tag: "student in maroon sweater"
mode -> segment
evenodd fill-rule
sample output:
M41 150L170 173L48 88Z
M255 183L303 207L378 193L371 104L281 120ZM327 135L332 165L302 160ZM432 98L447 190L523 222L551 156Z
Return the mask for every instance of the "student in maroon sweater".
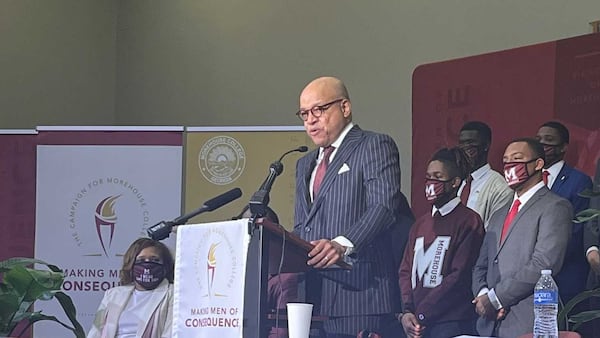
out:
M476 335L475 324L476 314L472 303L471 284L472 268L476 262L485 231L480 217L477 213L463 205L457 196L457 192L462 182L470 172L470 165L463 151L458 148L448 149L444 148L435 153L428 165L425 183L425 192L427 200L432 204L432 210L419 218L411 229L408 241L399 272L399 281L402 294L403 313L400 319L408 338L446 338L463 334Z

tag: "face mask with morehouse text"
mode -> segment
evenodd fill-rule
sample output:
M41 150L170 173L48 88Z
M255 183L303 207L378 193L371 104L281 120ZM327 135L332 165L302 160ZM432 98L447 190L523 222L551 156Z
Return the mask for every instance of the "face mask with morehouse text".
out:
M147 290L151 290L156 288L162 281L165 277L166 273L164 268L162 264L157 262L146 261L146 262L135 263L133 266L133 274L135 281Z
M535 161L538 159L534 159L529 161L523 162L508 162L504 163L504 171L505 179L509 187L513 188L528 180L531 176L528 171L527 164Z

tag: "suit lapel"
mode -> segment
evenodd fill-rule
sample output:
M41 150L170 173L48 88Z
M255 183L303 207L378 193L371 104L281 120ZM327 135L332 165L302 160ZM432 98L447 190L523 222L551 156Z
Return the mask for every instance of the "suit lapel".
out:
M338 172L342 166L354 152L362 137L363 131L356 125L348 132L337 151L333 160L329 165L320 187L319 193L314 201L307 217L306 222L308 223L315 214L326 195L328 191L335 181L338 175ZM311 169L308 175L308 179L310 180ZM308 198L310 202L310 195Z
M509 229L503 242L499 243L499 247L498 252L499 253L510 236L516 226L518 226L520 220L528 211L531 208L537 203L539 199L543 197L549 190L544 186L535 193L519 211L511 223Z
M300 193L302 197L300 203L302 203L302 209L307 215L312 205L310 195L310 181L312 173L316 164L317 156L318 158L319 149L317 148L307 155L306 160L302 162L302 167L298 169L300 169L300 174L303 176L299 183L302 186L298 187Z
M551 190L556 193L557 193L562 190L561 189L564 183L565 183L569 176L571 169L572 168L568 167L566 163L565 163L561 169L552 186Z

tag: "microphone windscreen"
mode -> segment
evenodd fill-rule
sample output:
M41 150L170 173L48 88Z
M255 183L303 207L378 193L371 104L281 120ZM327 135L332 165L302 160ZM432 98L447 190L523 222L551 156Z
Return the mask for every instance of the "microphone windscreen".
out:
M171 224L163 221L147 229L147 233L150 238L154 240L159 241L169 237L171 231L173 227Z
M240 188L235 188L224 193L205 202L203 206L206 206L206 211L212 211L242 196L242 192Z

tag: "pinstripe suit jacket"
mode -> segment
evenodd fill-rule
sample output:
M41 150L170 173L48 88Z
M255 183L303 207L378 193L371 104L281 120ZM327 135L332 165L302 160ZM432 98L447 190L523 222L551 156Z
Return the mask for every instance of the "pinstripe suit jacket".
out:
M332 316L343 316L392 313L398 309L399 303L397 271L393 264L390 231L400 219L400 207L401 203L399 154L395 142L389 136L361 130L358 126L354 126L347 134L329 166L320 187L320 192L312 204L310 200L309 185L311 174L315 166L319 149L314 150L297 161L296 175L295 232L308 241L325 238L332 239L340 235L349 239L355 246L353 254L347 258L353 265L352 271L344 271L332 269L316 271L322 278L321 314ZM345 172L342 167L350 169Z
M496 326L498 337L514 338L533 330L533 295L534 287L543 269L552 269L554 274L560 271L571 232L572 208L569 202L550 191L545 186L534 193L530 200L521 208L513 220L504 241L500 243L502 228L512 202L505 205L492 215L473 273L472 290L475 296L484 287L493 288L501 304L509 310L505 319L498 323L480 318L477 323L477 330L481 336L492 336Z

